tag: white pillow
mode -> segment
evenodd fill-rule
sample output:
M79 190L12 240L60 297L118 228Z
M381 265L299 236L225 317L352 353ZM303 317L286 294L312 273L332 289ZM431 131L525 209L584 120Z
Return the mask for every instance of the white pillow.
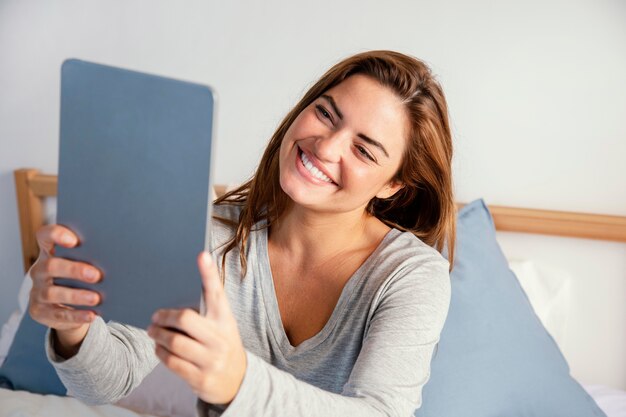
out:
M154 369L129 396L117 402L116 405L129 409L142 414L147 414L166 417L195 417L197 397L185 381L172 372L164 364L160 363Z
M18 294L18 307L10 316L7 322L2 327L0 334L0 366L4 362L14 338L22 318L28 307L29 295L32 285L32 281L28 272L24 278Z
M602 410L609 417L626 417L626 391L601 385L589 385L581 384Z
M526 260L509 260L509 266L516 276L527 295L534 310L544 326L552 336L559 347L563 346L567 325L571 309L571 276L568 272L555 267Z

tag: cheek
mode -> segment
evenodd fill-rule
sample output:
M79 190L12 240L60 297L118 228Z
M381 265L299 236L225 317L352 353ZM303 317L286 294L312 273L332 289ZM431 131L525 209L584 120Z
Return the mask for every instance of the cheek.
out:
M290 154L293 149L295 145L294 134L294 123L286 132L281 143L279 151L279 166L282 171L285 165L288 161L290 157Z
M291 149L295 146L295 142L300 139L303 133L302 130L302 114L295 119L285 133L281 144L280 151L280 158L281 164L288 155Z
M286 134L279 149L279 167L282 169L288 152L287 151L288 148L287 141L288 143Z
M351 165L350 169L347 170L349 181L361 183L363 186L368 183L364 181L367 181L371 179L372 175L371 169L369 169L362 164L358 161L354 161Z
M352 160L344 169L342 175L343 186L349 189L355 190L359 190L359 193L366 194L371 194L375 190L378 185L379 179L376 171L371 167L366 166L363 162L356 160Z
M374 185L383 180L385 170L387 169L385 167L379 166L372 162L371 163L364 161L361 157L356 154L356 151L351 149L351 152L348 165L347 165L350 176L360 181L367 181L367 184L371 184Z
M279 151L279 182L282 189L286 192L290 188L293 181L296 159L296 154L294 149L295 143L287 138L286 134Z
M361 194L370 196L370 198L376 195L383 186L386 185L393 174L390 170L384 169L377 169L371 166L368 166L359 161L355 161L349 168L344 171L344 186L353 189L359 189Z

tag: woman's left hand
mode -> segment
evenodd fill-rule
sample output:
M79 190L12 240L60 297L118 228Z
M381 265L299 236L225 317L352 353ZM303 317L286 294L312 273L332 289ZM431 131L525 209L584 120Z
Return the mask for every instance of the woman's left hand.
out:
M236 322L231 310L216 266L209 253L203 251L198 258L198 264L203 283L206 314L202 315L191 309L159 309L152 317L153 323L148 329L148 334L156 341L156 354L165 365L188 383L201 400L213 404L229 404L235 397L243 380L247 365L246 356Z

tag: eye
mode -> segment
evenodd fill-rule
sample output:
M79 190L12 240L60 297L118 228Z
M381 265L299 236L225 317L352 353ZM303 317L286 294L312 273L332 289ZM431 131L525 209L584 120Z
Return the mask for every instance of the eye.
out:
M357 145L355 146L358 152L363 156L374 162L375 162L375 159L369 154L365 148L359 145Z
M323 117L331 121L332 123L332 118L330 114L324 107L320 105L315 105L316 109L322 116Z

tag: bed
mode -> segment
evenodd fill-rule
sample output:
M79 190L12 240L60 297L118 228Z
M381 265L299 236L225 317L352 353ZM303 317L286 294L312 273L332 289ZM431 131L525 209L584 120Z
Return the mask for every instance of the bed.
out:
M0 417L45 415L50 416L185 416L194 415L193 395L181 381L163 367L157 367L136 391L116 405L88 406L71 397L0 388ZM497 230L502 231L586 238L626 243L626 217L493 206L489 205L488 211ZM53 220L49 213L50 207L46 202L48 198L56 196L56 176L43 174L35 169L19 169L14 172L20 225L24 271L28 270L37 257L39 252L35 236L36 230L47 222ZM560 314L557 308L566 288L566 281L554 274L550 275L527 261L509 262L506 269L515 271L517 279L511 274L516 286L522 285L524 297L529 297L533 313L539 317L541 324L537 324L544 333L541 337L554 345L551 349L559 355L558 349ZM580 384L586 394L608 417L626 417L626 391L606 386ZM3 327L0 349L4 346L5 356L26 309L28 287L26 278L20 293L20 308ZM440 382L437 372L441 373L445 366L436 356L433 363L433 382L426 385L424 407L429 396L435 397L435 392L431 393ZM483 201L466 205L458 204L460 214L469 209L476 211L482 207L487 208ZM221 195L227 190L227 186L215 186L216 195ZM520 412L506 415L540 415L532 412L524 412L520 407ZM448 354L444 339L442 334L442 356ZM552 283L550 289L543 285L548 279ZM438 415L454 415L444 411ZM461 218L459 227L466 225ZM603 415L598 412L588 415ZM5 358L0 355L0 362Z

